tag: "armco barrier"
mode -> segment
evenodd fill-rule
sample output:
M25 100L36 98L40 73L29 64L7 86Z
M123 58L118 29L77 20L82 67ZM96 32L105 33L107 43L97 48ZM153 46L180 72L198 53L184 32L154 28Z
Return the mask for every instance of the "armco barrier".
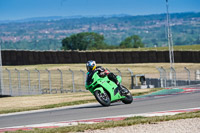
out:
M174 60L175 62L180 63L182 62L182 56L180 51L178 51L174 53Z
M165 62L169 62L169 52L167 51L122 51L104 52L106 51L100 52L87 52L79 51L81 52L75 51L23 51L7 50L3 50L2 53L2 61L3 65L23 65L44 64L49 64L70 63L84 63L88 61L89 60L96 60L96 62L101 63L122 63L150 63ZM175 62L180 63L200 63L200 51L176 51L174 52Z
M131 54L133 53L129 52L125 52L123 53L124 57L123 62L126 63L132 62L132 55Z
M116 59L115 52L110 52L106 53L108 54L108 63L111 63L112 64L116 62Z
M116 63L120 64L124 63L124 59L123 52L115 52L116 62Z
M34 59L34 55L32 51L29 53L28 62L28 64L31 65L31 64L35 64ZM28 53L28 52L27 51L27 53Z
M80 63L80 57L79 52L71 52L72 63Z
M163 51L165 59L165 62L170 62L169 56L169 52L167 51Z
M194 52L192 52L193 58L192 58L194 63L196 63L200 62L200 52L196 51Z
M103 63L102 57L101 56L101 52L95 52L94 54L93 52L94 60L99 63Z
M143 62L149 63L148 56L148 52L146 51L143 52L143 51L139 53L139 56L141 60L142 58L141 62L142 60L141 64Z
M109 60L108 53L109 52L103 52L102 51L101 56L103 60L103 63L108 63L112 60Z
M65 52L64 55L65 59L65 63L72 63L71 52Z
M85 52L81 52L79 53L80 57L80 63L84 63L87 62L87 57Z
M135 51L133 52L131 52L132 60L133 63L140 63L140 59L139 54L141 52Z
M60 52L57 52L57 56L60 57L58 59L58 63L65 63L64 53L62 51L58 51Z
M187 51L183 51L182 54L182 61L185 62L189 62L193 60L192 57L192 56L190 51L186 52Z
M91 60L95 60L93 52L85 52L86 54L86 60ZM87 62L88 61L86 61L86 62Z
M164 54L166 54L162 51L157 51L156 54L157 58L157 62L161 62L165 61L165 57Z
M153 52L148 52L148 62L154 62L152 63L157 62L157 60L156 51L151 51Z

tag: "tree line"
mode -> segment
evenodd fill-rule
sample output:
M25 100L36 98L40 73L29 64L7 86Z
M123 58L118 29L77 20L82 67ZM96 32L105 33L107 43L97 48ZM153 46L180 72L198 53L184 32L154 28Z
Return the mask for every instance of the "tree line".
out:
M104 36L100 34L93 32L81 32L83 33L74 34L70 36L63 39L62 42L62 49L65 50L90 50L105 49L122 48L135 48L144 47L144 45L142 42L141 38L137 35L133 35L126 38L121 42L119 46L116 46L110 45L106 43L105 42Z

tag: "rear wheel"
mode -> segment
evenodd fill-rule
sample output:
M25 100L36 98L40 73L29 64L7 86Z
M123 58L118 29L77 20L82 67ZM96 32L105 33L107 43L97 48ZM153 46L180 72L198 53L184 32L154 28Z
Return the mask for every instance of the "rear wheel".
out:
M109 106L110 104L110 99L107 93L104 91L104 93L101 93L101 91L97 90L94 92L94 95L96 99L101 105L105 106Z
M130 92L125 86L120 86L124 88L122 89L126 89L128 92L125 96L125 98L121 100L124 104L131 104L133 100L132 94Z

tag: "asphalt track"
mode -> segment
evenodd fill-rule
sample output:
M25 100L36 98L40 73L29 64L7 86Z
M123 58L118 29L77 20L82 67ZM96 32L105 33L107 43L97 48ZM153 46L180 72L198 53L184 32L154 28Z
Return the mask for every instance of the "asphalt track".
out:
M111 106L107 107L103 107L99 104L97 103L75 106L62 108L58 109L54 109L41 111L35 111L27 113L19 113L4 115L0 115L0 128L18 126L45 123L53 122L66 121L85 119L104 117L122 115L143 113L160 111L171 110L181 109L192 108L200 107L200 91L196 92L186 93L172 95L153 97L152 98L136 100L131 104L126 105L120 102L116 103L113 103Z

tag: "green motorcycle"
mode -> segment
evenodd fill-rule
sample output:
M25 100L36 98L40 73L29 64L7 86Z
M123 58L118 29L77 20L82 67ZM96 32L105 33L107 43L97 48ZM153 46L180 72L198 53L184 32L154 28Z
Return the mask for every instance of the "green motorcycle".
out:
M105 106L109 106L111 104L109 103L115 102L121 100L124 104L128 104L132 103L133 99L133 98L130 92L126 87L122 86L120 86L124 88L122 89L126 89L128 93L124 95L119 91L119 87L112 81L106 76L103 78L99 77L97 73L99 72L95 71L87 74L87 78L85 86L87 90L88 90L94 95L96 99L101 105ZM121 77L119 76L117 76L117 79L120 84L121 82Z

